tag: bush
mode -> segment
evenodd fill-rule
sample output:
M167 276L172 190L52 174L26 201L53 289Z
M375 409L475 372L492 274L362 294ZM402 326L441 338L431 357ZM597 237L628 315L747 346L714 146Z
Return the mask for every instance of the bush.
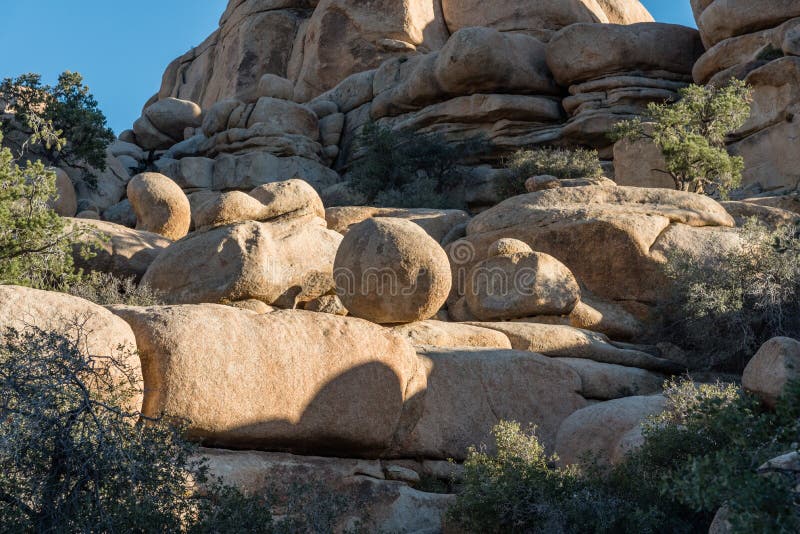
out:
M796 532L800 525L800 511L796 499L794 476L780 477L758 475L757 468L776 456L796 449L800 433L800 385L794 383L774 414L761 411L758 402L733 385L697 385L687 380L666 384L667 410L644 425L644 445L615 467L604 467L588 458L581 467L559 468L533 435L522 432L518 424L502 423L494 431L499 453L493 456L473 450L466 463L465 488L450 512L451 518L470 532L659 533L706 533L717 509L727 505L735 532Z
M434 134L424 134L408 131L396 131L370 123L365 126L355 142L362 156L355 160L350 170L350 186L353 192L364 197L367 204L376 206L416 208L464 208L463 203L457 200L454 191L468 180L470 174L462 165L466 159L475 158L486 150L486 143L477 139L458 144L447 143L441 136Z
M699 360L705 367L741 371L750 357L766 341L777 336L800 337L800 236L796 227L786 226L772 232L752 220L743 229L742 248L725 253L712 263L687 252L674 252L668 255L667 272L673 283L673 296L662 310L663 324L661 336L671 340L698 355Z
M18 166L8 148L0 148L0 284L15 284L45 289L60 288L77 281L80 277L73 264L73 247L79 246L83 232L78 229L67 229L64 221L47 205L56 193L56 178L54 173L46 170L41 162L28 163L23 167Z
M106 118L79 73L65 72L60 75L55 86L43 85L39 74L28 73L16 78L6 78L0 85L0 101L9 102L16 120L8 121L2 126L6 131L13 126L23 125L32 132L31 144L38 144L44 158L53 166L66 166L82 170L84 174L84 180L90 185L96 185L96 177L91 169L106 170L106 148L115 138L113 131L107 127ZM27 143L22 147L24 152L31 148Z
M546 149L522 150L517 152L507 161L508 174L496 184L496 191L501 198L508 198L526 193L525 183L527 179L535 176L548 175L561 179L586 178L599 178L603 173L597 151L593 150L579 149L545 148Z
M672 178L677 190L714 194L726 198L730 190L740 186L744 165L743 158L728 155L725 142L727 136L744 125L750 114L751 90L743 81L734 80L726 86L722 87L692 85L680 90L680 100L673 104L650 103L643 118L618 123L613 134L614 139L650 139L659 147L666 161L666 168L661 170Z
M104 306L118 304L133 306L155 306L165 304L162 294L146 285L137 284L134 278L121 278L105 273L92 273L82 279L77 281L70 285L66 292L74 296L85 299Z

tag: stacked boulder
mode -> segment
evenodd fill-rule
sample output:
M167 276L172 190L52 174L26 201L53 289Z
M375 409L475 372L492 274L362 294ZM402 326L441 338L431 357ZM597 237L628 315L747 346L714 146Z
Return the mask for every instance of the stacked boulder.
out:
M795 188L800 180L800 152L796 141L800 133L796 119L800 106L800 5L795 1L751 0L719 0L709 1L693 0L692 5L702 38L708 49L694 67L694 78L697 83L721 84L732 78L743 79L754 88L752 114L745 126L735 134L730 147L732 152L743 157L745 161L743 185L753 192L766 193Z
M602 159L611 159L613 142L609 137L615 123L640 116L650 102L662 103L676 100L678 90L692 82L691 72L695 61L704 51L697 31L683 26L655 23L624 25L575 24L558 32L547 45L547 62L557 83L569 89L569 96L562 101L569 118L561 136L562 143L586 145L599 149Z

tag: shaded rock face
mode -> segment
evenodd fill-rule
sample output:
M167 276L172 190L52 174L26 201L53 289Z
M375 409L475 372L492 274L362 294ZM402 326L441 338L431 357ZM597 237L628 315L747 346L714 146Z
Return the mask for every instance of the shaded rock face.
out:
M693 2L695 16L701 36L708 49L694 66L693 73L695 82L721 84L732 78L744 79L753 87L753 108L751 118L735 136L730 151L745 158L743 185L758 192L794 188L800 178L797 139L800 134L795 118L800 102L798 91L798 64L800 53L800 5L790 0L744 2L731 0L698 1Z

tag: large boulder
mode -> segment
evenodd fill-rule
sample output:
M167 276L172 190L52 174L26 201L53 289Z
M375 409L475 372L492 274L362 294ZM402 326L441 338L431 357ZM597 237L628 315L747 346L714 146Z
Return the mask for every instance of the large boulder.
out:
M800 5L794 0L748 0L744 2L737 0L716 0L709 2L696 2L695 9L695 17L706 46L711 47L728 38L778 26L783 22L794 17L800 17Z
M643 444L642 425L648 417L662 413L666 407L666 400L662 395L650 396L627 397L592 405L575 412L565 420L558 432L556 447L556 452L563 464L568 465L581 463L586 460L596 459L600 464L616 464L624 460L627 453Z
M77 247L73 256L76 266L88 272L99 272L108 273L121 278L133 278L139 281L153 262L173 242L159 234L132 229L109 222L83 219L70 221L84 231L91 242L91 257L86 258Z
M22 287L0 285L0 337L4 336L10 328L22 333L29 332L33 329L60 334L79 345L84 353L102 365L109 365L111 357L124 365L136 381L135 387L142 387L142 369L137 352L137 343L133 332L127 323L104 308L88 301L62 293L51 292ZM131 385L127 377L111 366L111 375L127 386ZM142 395L132 398L129 408L138 412L142 406Z
M179 186L168 177L158 173L147 172L137 175L128 183L127 190L129 199L137 218L137 229L162 235L173 240L182 238L188 233L191 221L191 209L188 199Z
M317 275L332 275L335 255L342 237L337 233L326 229L324 220L310 216L269 223L251 221L215 228L205 232L197 232L172 245L153 262L142 280L149 286L164 293L170 302L184 304L233 302L255 298L271 305L279 301L290 307L296 302L284 300L298 298L301 293L319 290L319 296L334 288L331 280L325 288L314 288Z
M361 528L376 532L441 532L446 512L454 501L456 496L439 493L428 493L416 490L403 482L392 480L392 466L385 466L378 460L332 458L249 451L229 451L217 449L200 449L199 456L206 460L211 475L249 495L271 495L279 502L293 502L299 498L302 502L313 503L314 509L321 509L324 513L333 512L334 516L329 518L335 532L346 532L352 524L359 524ZM274 509L275 514L286 514L286 507ZM330 510L325 506L330 498ZM301 510L289 509L290 514ZM338 504L339 499L345 500L343 504Z
M325 209L325 215L329 228L344 235L355 225L369 218L382 217L407 219L422 227L433 239L440 243L457 226L465 224L470 220L470 216L463 210L446 210L418 208L383 208L363 206L345 206Z
M293 68L292 77L297 80L294 95L297 101L306 101L332 88L349 75L377 67L387 59L429 52L441 48L448 36L447 28L437 13L437 3L432 0L411 0L400 2L393 0L381 0L368 4L355 0L321 0L310 18L303 41L293 52Z
M405 338L416 347L422 347L426 346L448 348L468 347L481 348L512 349L511 344L507 336L498 331L473 325L430 320L395 326L393 331Z
M425 378L411 345L389 331L362 320L302 311L280 311L263 315L226 306L208 304L143 308L111 307L133 327L142 361L145 384L144 414L154 416L164 413L189 420L188 436L209 446L239 449L248 448L324 454L343 453L353 456L377 456L390 447L402 422L404 402L425 388Z
M489 253L491 257L475 265L469 274L466 290L466 302L471 313L480 320L487 321L511 319L539 315L570 315L580 298L580 287L569 269L552 256L532 251L499 250L497 245L510 240L501 240L493 245ZM526 247L525 243L517 242Z
M770 340L762 346L746 367L742 379L742 385L761 399L768 406L774 407L789 382L800 379L800 342L794 339L785 337L778 337Z
M608 400L639 395L648 395L660 393L666 377L661 374L637 368L597 362L583 358L558 358L558 360L568 365L578 373L582 380L582 394L585 398L600 400Z
M392 454L398 457L417 457L462 460L466 458L470 447L486 445L489 451L493 450L492 428L502 420L519 421L523 426L536 425L542 442L550 449L554 446L556 434L562 422L573 413L587 404L580 394L581 380L577 373L563 363L533 353L505 350L424 348L419 354L427 376L427 389L416 404L409 404L407 411L417 410L417 419L411 430L401 439Z
M512 238L525 242L534 250L551 255L566 265L584 287L599 297L618 302L629 308L648 306L666 297L670 285L663 268L669 252L682 251L713 261L717 252L740 246L737 231L728 229L734 225L732 217L714 200L705 196L669 190L626 187L608 187L590 186L547 190L511 198L473 218L467 228L467 236L448 247L455 280L464 280L472 268L487 257L490 245L499 239ZM465 288L456 286L457 293L464 294Z
M428 319L434 316L444 304L451 289L451 276L446 252L422 228L407 220L392 218L371 218L351 228L343 240L336 255L334 274L339 297L351 314L379 323L405 323Z
M56 176L56 193L49 203L49 207L59 215L63 217L73 217L77 212L77 198L74 186L68 174L64 170L57 168L52 169Z

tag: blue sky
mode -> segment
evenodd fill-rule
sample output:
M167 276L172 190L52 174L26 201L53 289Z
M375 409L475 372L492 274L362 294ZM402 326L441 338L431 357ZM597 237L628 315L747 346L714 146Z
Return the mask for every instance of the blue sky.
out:
M136 0L131 2L102 0L0 0L3 30L0 34L0 79L30 71L41 73L47 83L52 83L61 71L70 70L81 72L109 119L109 124L117 133L129 127L138 116L145 101L158 90L164 69L171 60L198 44L216 28L228 0ZM658 21L694 25L688 0L642 0Z

